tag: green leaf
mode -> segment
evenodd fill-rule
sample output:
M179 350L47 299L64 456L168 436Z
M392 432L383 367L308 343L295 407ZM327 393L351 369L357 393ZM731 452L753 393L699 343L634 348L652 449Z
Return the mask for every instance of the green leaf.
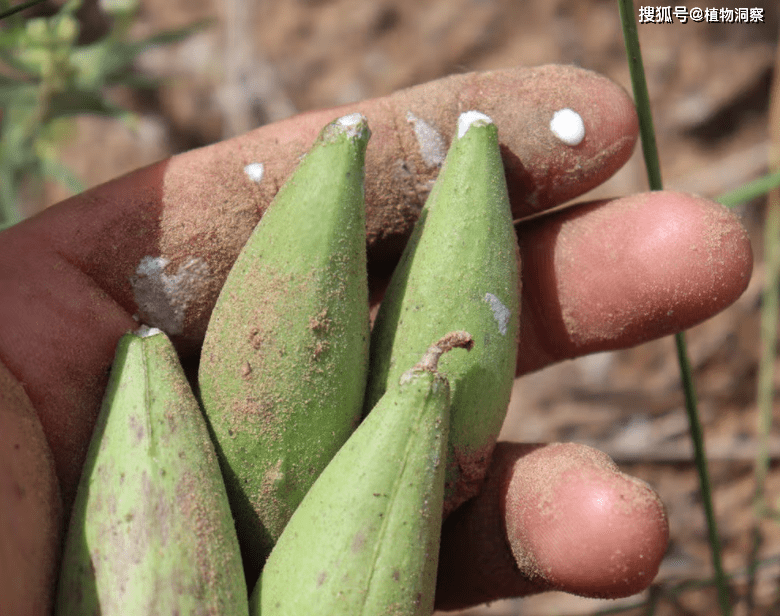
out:
M24 81L17 80L9 77L0 75L0 107L6 109L15 104L17 105L22 104L27 105L34 104L37 90L37 87Z
M55 17L65 15L73 15L81 8L83 4L83 0L68 0L61 8L59 12Z
M74 13L83 5L83 0L67 0L55 15L45 18L25 19L19 12L44 0L33 0L11 7L9 0L0 0L0 18L9 17L0 29L0 107L3 111L0 126L0 229L21 219L17 210L20 187L24 182L45 177L60 182L74 192L84 190L81 182L67 167L57 160L59 120L83 114L92 114L115 118L130 126L136 125L136 116L107 99L102 91L105 86L121 84L134 88L151 88L160 84L161 79L134 72L133 64L138 55L150 47L175 43L212 24L213 20L200 21L179 29L158 33L139 41L127 41L127 35L137 16L136 0L118 0L112 8L112 30L103 39L86 46L74 46L80 29Z
M155 34L140 41L133 43L133 45L136 49L136 55L150 46L155 46L166 45L178 42L197 32L204 30L216 24L216 19L208 19L200 20L184 27Z
M76 82L79 88L86 89L98 89L104 86L108 75L118 67L124 66L126 62L122 56L110 49L108 41L104 39L95 43L85 46L74 48L71 53L70 58L71 64L77 69Z
M51 119L85 114L92 114L110 117L126 121L133 117L132 113L106 99L101 91L83 90L73 90L56 94L50 100L47 119Z
M22 218L18 208L18 197L17 184L14 180L14 174L12 170L4 165L0 165L0 230L1 230L19 222Z
M28 0L30 1L16 5L5 10L0 13L0 20L4 19L8 17L33 6L41 3L46 0Z
M13 49L17 45L11 45L0 39L0 60L12 69L21 75L27 77L32 80L39 81L40 79L40 72L20 59L8 49Z
M139 0L103 0L101 3L102 9L110 15L122 18L128 15L133 15L138 11L139 5Z
M133 89L142 90L151 90L158 87L167 81L165 79L140 73L128 72L124 78L119 83Z
M19 107L14 107L8 109L2 125L2 141L0 145L0 162L4 165L9 163L13 166L21 166L31 153L33 116L36 110Z
M132 66L138 55L152 46L167 45L180 41L212 24L214 20L204 20L179 29L158 33L140 41L130 42L117 40L110 36L90 45L76 48L71 52L71 63L78 68L79 74L77 81L81 88L98 88L108 85L127 84L132 72Z
M52 159L46 159L42 161L42 171L44 176L49 179L54 180L63 185L74 194L77 194L84 191L85 187L83 183L68 167L56 160Z

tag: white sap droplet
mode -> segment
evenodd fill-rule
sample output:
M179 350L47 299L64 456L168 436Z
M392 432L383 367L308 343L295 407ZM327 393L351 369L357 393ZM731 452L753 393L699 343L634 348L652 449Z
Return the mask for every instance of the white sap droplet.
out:
M440 133L429 123L415 116L411 112L407 112L406 118L408 122L412 124L418 143L421 156L426 165L433 167L440 167L443 163L446 157L446 144Z
M345 128L353 128L359 124L360 122L365 120L365 118L362 114L358 112L354 112L354 113L343 116L338 119L340 125Z
M345 116L340 117L337 121L343 132L347 134L350 137L359 137L367 128L367 120L364 115L358 112L354 112Z
M490 306L494 317L498 325L499 331L502 335L506 335L508 323L512 312L502 303L498 297L490 293L486 293L484 299Z
M130 280L136 302L142 322L147 325L159 328L169 335L182 334L187 307L200 292L210 273L209 265L201 258L191 258L180 266L176 274L166 274L164 270L170 262L168 258L144 256L136 269L136 273Z
M475 124L482 126L488 124L492 124L493 122L491 118L483 113L475 110L471 110L463 113L459 116L458 123L458 137L459 139L463 137L471 126Z
M585 129L583 121L580 115L568 107L555 112L550 122L550 129L557 138L568 145L573 146L579 145L585 137Z
M263 163L254 162L256 163L251 163L245 166L244 169L245 174L255 183L260 183L264 175L264 167Z
M151 337L155 335L164 333L158 328L154 327L150 327L146 325L142 325L136 330L135 330L134 334L142 338L146 338Z

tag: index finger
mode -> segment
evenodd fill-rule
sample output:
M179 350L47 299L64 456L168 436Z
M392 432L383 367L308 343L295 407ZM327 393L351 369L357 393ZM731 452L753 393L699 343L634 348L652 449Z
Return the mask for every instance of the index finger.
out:
M310 146L322 126L337 116L360 110L368 119L373 134L367 150L366 175L367 231L371 267L396 261L443 161L459 113L475 107L493 117L499 131L515 219L560 204L600 184L628 160L638 135L632 102L621 88L593 72L564 66L516 69L454 76L353 105L307 113L201 149L181 154L79 195L46 212L34 229L45 233L55 249L79 265L106 291L131 311L138 307L142 320L165 319L129 281L136 274L162 267L171 276L183 266L204 284L203 293L190 292L185 314L165 315L172 323L159 322L169 335L201 338L216 294L241 247L267 205ZM558 139L548 126L555 112L563 108L579 110L586 138L575 148Z

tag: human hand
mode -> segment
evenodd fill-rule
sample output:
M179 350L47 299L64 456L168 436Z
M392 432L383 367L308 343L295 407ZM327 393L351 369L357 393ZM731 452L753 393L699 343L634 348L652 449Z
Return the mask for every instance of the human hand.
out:
M167 159L69 199L0 234L0 503L0 597L9 605L34 605L43 614L53 589L62 513L69 511L119 336L139 325L132 315L171 334L185 364L195 358L220 288L235 257L264 209L324 124L354 110L367 116L373 135L366 155L369 274L376 303L436 174L460 112L476 108L492 117L498 127L515 219L548 210L600 184L627 160L637 140L637 121L629 97L613 83L590 72L568 67L551 66L455 76L371 101L301 115L224 142ZM518 375L582 354L627 347L689 327L731 304L747 286L753 261L746 234L734 217L714 203L689 195L662 192L579 206L518 225L524 283ZM667 527L662 505L647 486L618 473L603 456L573 445L540 447L500 444L483 494L454 513L445 524L437 605L450 608L555 588L593 596L620 596L639 591L651 582L666 547ZM585 123L585 141L574 147L562 143L548 129L552 113L567 106L579 112Z

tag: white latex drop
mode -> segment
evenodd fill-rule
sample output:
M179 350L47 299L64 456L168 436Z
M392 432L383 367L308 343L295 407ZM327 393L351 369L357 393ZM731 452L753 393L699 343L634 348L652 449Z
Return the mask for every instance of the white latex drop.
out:
M585 137L585 129L583 121L580 115L568 107L555 112L550 122L550 129L557 138L568 145L573 146L579 145Z
M462 138L473 124L480 122L480 125L489 124L493 123L492 119L488 116L478 111L472 110L473 111L468 111L461 114L458 119L458 139Z

